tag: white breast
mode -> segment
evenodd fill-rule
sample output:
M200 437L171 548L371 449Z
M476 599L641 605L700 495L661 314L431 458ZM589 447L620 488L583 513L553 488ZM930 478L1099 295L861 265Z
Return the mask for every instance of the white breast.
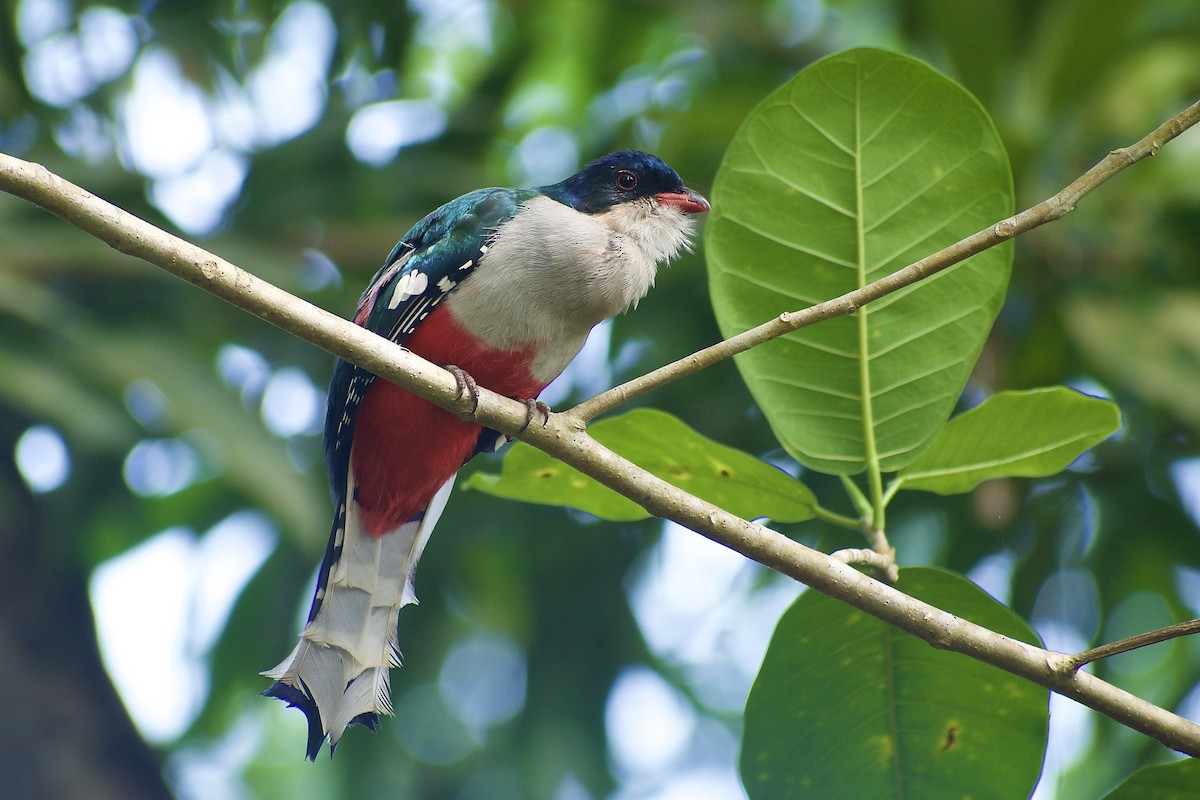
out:
M622 205L602 214L587 215L542 195L527 201L521 211L497 230L494 242L481 258L475 271L447 301L462 324L488 345L509 349L532 346L538 354L533 366L535 377L549 379L557 375L575 356L594 325L635 305L653 285L658 263L667 260L688 245L692 219L674 209L660 206L652 199Z

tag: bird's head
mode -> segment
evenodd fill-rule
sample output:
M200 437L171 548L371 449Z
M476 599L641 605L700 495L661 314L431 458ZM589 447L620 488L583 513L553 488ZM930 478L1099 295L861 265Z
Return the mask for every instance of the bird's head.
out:
M677 172L657 157L640 151L622 151L607 155L589 163L572 176L559 183L541 188L542 193L581 212L588 214L600 214L627 203L639 201L655 207L687 214L706 213L710 207L708 201L698 193L686 187Z

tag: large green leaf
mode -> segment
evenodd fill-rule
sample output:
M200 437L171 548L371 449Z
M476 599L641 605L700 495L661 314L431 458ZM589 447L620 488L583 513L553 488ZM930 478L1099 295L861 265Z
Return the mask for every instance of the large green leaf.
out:
M937 435L929 448L898 474L905 488L926 490L945 495L967 492L986 479L1012 476L1037 477L1055 474L1065 468L1078 456L1120 428L1120 410L1113 402L1085 395L1063 386L1020 392L1002 392L992 396L977 407L951 420Z
M987 114L965 90L918 61L863 47L816 62L767 98L747 119L727 151L713 188L713 211L705 233L713 304L723 333L731 336L785 312L826 300L874 281L1011 213L1013 199L1008 160ZM866 306L856 313L795 332L739 356L738 367L782 444L807 467L836 474L855 474L876 460L884 471L897 470L913 460L950 414L1003 299L1011 266L1011 246L993 248L925 281Z
M1194 800L1200 792L1200 760L1188 759L1170 764L1147 767L1136 772L1109 793L1104 796L1103 800Z
M816 500L809 489L780 470L744 452L707 439L674 416L657 410L641 409L594 424L589 431L596 440L650 472L683 490L745 518L767 517L784 523L811 519ZM516 444L505 458L500 475L475 472L465 485L497 496L529 502L572 507L614 521L638 520L649 516L640 506L563 463L523 443Z
M1003 800L1029 796L1040 773L1048 725L1048 691L981 662L933 647L841 602L809 590L781 617L747 702L741 764L742 781L752 799L847 797L919 799L957 797ZM960 575L928 568L901 569L898 588L913 596L1003 634L1034 643L1037 637L1025 622Z

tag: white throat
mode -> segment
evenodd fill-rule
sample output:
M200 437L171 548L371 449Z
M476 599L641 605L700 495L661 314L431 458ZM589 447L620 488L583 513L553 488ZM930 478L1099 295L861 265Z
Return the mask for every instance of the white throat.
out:
M650 199L624 204L602 213L587 215L543 195L530 199L513 218L498 227L493 242L472 274L447 301L462 325L490 346L508 349L532 346L539 355L534 365L535 377L556 376L579 350L592 326L633 306L652 288L658 266L689 246L695 223L688 215Z

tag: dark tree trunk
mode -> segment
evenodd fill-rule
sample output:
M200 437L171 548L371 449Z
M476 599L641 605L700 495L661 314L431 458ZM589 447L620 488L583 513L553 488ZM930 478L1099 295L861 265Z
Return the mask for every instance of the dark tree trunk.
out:
M172 794L163 778L161 758L140 738L101 663L86 586L86 577L77 560L55 551L36 504L14 467L12 429L0 429L0 587L5 595L0 603L0 796L25 800L121 799L170 798Z

